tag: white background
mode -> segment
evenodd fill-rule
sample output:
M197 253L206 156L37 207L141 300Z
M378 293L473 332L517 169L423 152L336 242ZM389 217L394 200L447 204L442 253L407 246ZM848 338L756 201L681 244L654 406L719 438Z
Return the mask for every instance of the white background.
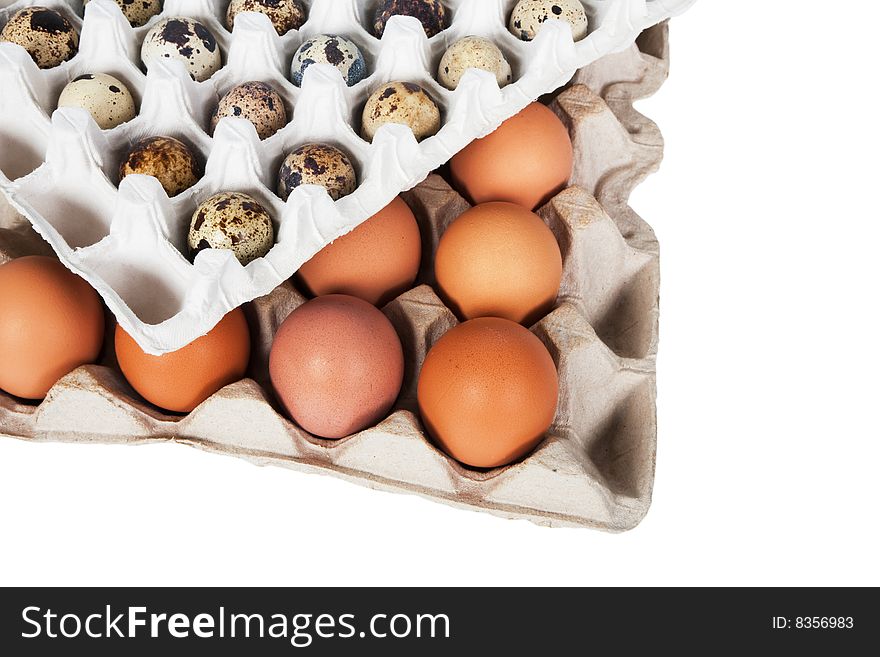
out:
M672 24L672 75L661 91L638 107L660 125L668 142L665 164L634 196L633 205L656 229L662 248L663 285L659 374L659 452L653 507L639 528L620 536L585 530L553 530L449 508L413 497L375 492L328 478L263 468L173 445L142 447L35 445L0 440L0 584L362 585L716 585L878 585L878 475L880 471L878 277L878 74L876 34L880 11L874 3L801 0L702 0Z

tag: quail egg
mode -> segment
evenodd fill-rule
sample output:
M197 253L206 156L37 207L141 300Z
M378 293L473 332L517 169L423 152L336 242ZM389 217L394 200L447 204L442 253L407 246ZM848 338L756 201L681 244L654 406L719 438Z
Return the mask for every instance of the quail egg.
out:
M301 86L305 70L311 65L317 63L331 64L337 68L348 86L354 86L366 76L366 65L364 57L357 45L345 37L330 35L319 35L306 40L295 53L291 67L291 79L296 86Z
M510 83L512 78L511 66L500 49L490 40L475 36L470 36L457 41L447 49L440 63L438 74L438 80L447 88L455 91L466 69L475 68L485 70L495 75L499 87L503 87Z
M334 201L353 192L357 185L356 173L348 156L338 148L327 144L313 143L301 146L289 154L285 159L279 171L278 194L285 202L295 187L308 184L323 186Z
M80 75L65 86L59 98L58 107L79 107L87 110L101 129L111 129L134 118L137 112L134 99L125 84L113 76L99 73Z
M369 98L364 109L362 131L364 138L371 142L381 125L395 123L408 125L418 141L436 134L441 126L440 110L434 101L419 85L407 82L391 82L377 89Z
M285 35L288 31L300 29L306 20L306 9L300 0L232 0L229 5L226 16L226 24L229 31L233 29L235 16L242 12L255 12L262 13L268 16L279 35Z
M411 16L416 18L421 22L426 34L429 38L434 36L446 28L445 6L438 0L382 0L378 3L374 19L374 34L381 39L388 21L392 16L397 15Z
M79 35L69 21L57 11L39 6L32 6L20 10L11 17L0 33L0 41L15 43L25 49L39 68L43 69L55 67L72 58L78 52Z
M149 19L161 12L163 8L163 0L114 0L129 23L134 27L140 27L147 23ZM85 0L84 4L88 4L89 0Z
M582 39L586 36L588 29L588 19L583 6L579 0L519 0L512 12L509 23L510 32L524 41L530 41L534 39L545 21L554 18L568 22L571 26L572 36L575 41Z
M203 249L230 249L243 266L256 259L265 256L274 245L274 228L268 212L257 200L246 194L235 192L225 192L214 195L200 204L193 215L188 238L189 249L193 258Z
M246 119L254 125L260 139L265 139L273 135L287 124L287 113L282 98L270 85L257 81L241 83L229 90L220 101L212 116L211 125L212 133L220 119L226 117L234 117Z
M166 19L158 23L150 29L142 45L141 59L148 68L152 62L164 58L182 61L195 81L205 81L222 66L221 55L215 36L203 25L193 19L179 17Z
M148 175L157 178L168 196L173 197L195 184L200 176L200 168L197 158L188 146L174 138L157 136L143 139L137 142L130 148L122 162L119 175L120 180L130 174Z

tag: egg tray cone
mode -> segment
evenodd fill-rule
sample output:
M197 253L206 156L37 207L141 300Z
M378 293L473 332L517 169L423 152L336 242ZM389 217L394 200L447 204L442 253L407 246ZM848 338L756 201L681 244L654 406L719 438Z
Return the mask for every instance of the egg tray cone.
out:
M574 43L567 24L550 19L533 42L523 42L509 32L505 23L516 0L443 0L451 14L450 27L429 40L416 18L393 16L380 41L368 29L375 2L360 0L305 0L310 16L302 28L279 38L266 15L248 13L239 15L230 34L223 23L227 3L207 0L165 0L164 11L141 28L131 28L112 0L93 0L83 9L82 2L55 0L20 0L0 10L0 28L18 8L38 4L59 9L81 33L78 55L57 67L40 71L21 47L0 42L0 190L50 244L63 263L94 286L120 323L148 353L160 354L178 349L210 330L229 310L271 292L320 249L380 210L402 191L409 190L476 137L483 136L538 97L562 87L580 69L607 54L629 47L642 30L688 7L694 0L584 0L592 29L586 38ZM265 256L243 267L229 251L205 250L192 263L184 256L190 219L199 203L219 191L241 191L255 196L274 216L278 244ZM140 59L140 45L152 24L171 15L199 19L216 35L225 66L205 82L194 82L180 62L157 61L145 75ZM361 183L354 193L334 202L322 187L298 187L285 204L275 193L277 171L285 155L303 142L330 141L350 154ZM418 143L405 125L385 125L370 144L360 137L360 113L370 93L388 81L418 82L442 109L443 125L438 134ZM192 146L206 164L204 177L192 189L169 199L155 179L138 175L118 179L118 166L128 148L140 138L159 135L178 137ZM107 72L126 82L141 110L135 119L110 130L100 130L85 110L55 107L62 87L79 74ZM257 79L274 85L289 106L290 123L273 136L260 142L253 125L242 119L224 118L210 135L210 115L220 96L235 84ZM450 44L467 35L487 36L500 46L513 66L514 82L500 90L492 74L468 70L456 92L447 91L434 78L441 57ZM348 88L337 70L325 64L308 68L301 89L288 81L291 58L304 39L322 33L342 34L356 41L365 55L369 77Z
M173 441L267 465L328 474L378 489L416 494L452 505L551 526L581 526L621 532L637 525L650 507L656 448L655 368L658 334L659 249L652 230L627 204L632 188L659 166L664 143L656 126L632 108L633 101L654 93L669 71L666 23L644 32L637 45L587 67L550 105L568 126L575 145L577 165L570 186L539 211L558 239L564 256L564 278L557 308L531 328L551 352L560 374L560 400L556 418L546 440L531 455L508 467L479 472L462 466L439 451L427 437L416 412L416 380L427 350L458 320L434 293L430 262L444 228L470 205L437 174L403 195L419 219L426 253L417 286L383 308L403 341L407 367L401 395L391 415L376 426L341 441L322 440L305 433L281 414L268 381L268 354L276 328L305 299L289 281L245 307L255 344L248 378L222 389L187 416L169 415L142 401L117 371L110 338L101 364L79 368L55 384L42 404L25 403L0 392L0 434L33 442L51 441L134 444ZM28 254L52 252L22 216L0 202L0 261Z

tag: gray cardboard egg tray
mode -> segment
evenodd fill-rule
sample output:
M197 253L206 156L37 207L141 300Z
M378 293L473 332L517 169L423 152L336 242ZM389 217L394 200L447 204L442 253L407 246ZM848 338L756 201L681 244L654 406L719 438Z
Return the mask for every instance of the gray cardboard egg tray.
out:
M633 109L633 101L654 94L668 74L668 29L665 23L647 30L629 50L606 57L580 71L569 85L548 102L570 129L577 159L570 186L539 211L558 239L564 256L564 276L557 308L532 328L553 354L561 377L558 412L547 438L532 454L511 466L485 471L470 470L447 457L429 441L418 418L415 394L418 371L430 346L458 321L432 290L431 256L445 227L470 206L436 173L404 195L421 224L426 252L418 285L383 308L403 341L407 365L403 389L392 414L376 426L336 442L310 436L281 414L267 378L268 354L275 330L288 314L305 300L289 281L247 306L254 347L248 378L224 388L186 416L170 415L142 401L115 368L110 329L101 364L81 367L59 381L41 404L28 403L0 392L0 435L28 441L140 444L171 441L242 458L254 463L327 474L377 489L416 494L454 506L552 526L578 526L623 532L637 525L650 507L656 452L655 366L658 338L659 248L651 228L627 205L631 190L660 165L664 143L656 125ZM52 254L52 250L5 201L0 201L0 262L27 254Z

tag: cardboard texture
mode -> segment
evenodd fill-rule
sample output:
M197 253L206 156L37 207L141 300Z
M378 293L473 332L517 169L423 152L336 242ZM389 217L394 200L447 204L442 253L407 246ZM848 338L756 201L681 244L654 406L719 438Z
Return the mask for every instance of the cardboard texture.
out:
M693 0L585 0L591 30L586 38L574 43L567 23L549 19L533 42L524 42L507 31L507 19L516 0L443 0L451 15L450 27L429 40L416 18L393 16L380 41L367 28L375 3L363 0L306 0L310 16L301 30L279 37L264 14L240 14L231 33L222 19L227 4L208 0L166 0L163 13L141 28L132 28L112 0L93 0L85 6L73 0L21 0L0 11L0 26L19 8L40 3L64 12L82 33L78 55L57 67L40 71L21 47L0 42L0 139L0 188L52 246L65 265L89 281L122 325L149 354L176 350L209 331L229 310L272 291L326 244L349 231L384 207L401 191L410 189L477 137L485 135L536 98L566 84L578 70L609 53L628 47L642 30L689 7ZM230 251L206 250L190 263L185 243L192 214L198 204L219 191L241 191L256 197L270 212L276 223L277 245L264 257L243 267ZM178 61L160 60L143 73L139 49L147 31L160 19L180 15L199 19L216 35L225 66L205 82L195 82ZM334 202L321 187L301 186L284 202L275 194L277 171L285 155L305 142L330 141L351 155L361 183L354 193ZM387 81L411 81L424 87L440 107L444 123L439 133L418 144L407 126L385 125L370 144L361 138L361 111L369 95ZM139 175L118 180L118 166L128 148L140 138L159 135L175 136L191 144L205 163L205 175L193 188L169 199L155 179ZM61 88L79 73L109 72L128 84L141 109L137 118L111 130L101 131L84 109L55 109ZM220 96L237 83L262 80L277 88L288 106L291 122L272 137L260 142L253 125L243 119L223 118L212 135L208 119ZM330 65L310 66L300 88L288 81L290 62L301 41L320 33L343 34L353 39L365 54L369 76L350 88ZM434 79L445 48L466 35L485 35L497 43L513 66L514 81L500 90L493 74L469 69L455 92L448 91ZM148 276L151 285L132 284Z
M403 195L420 222L426 249L418 285L383 308L403 341L407 366L403 389L392 414L377 426L340 441L313 438L281 415L267 379L268 354L274 332L290 311L306 300L288 280L246 307L255 345L248 378L223 389L187 416L169 415L142 401L115 368L110 344L100 364L79 368L58 382L40 404L25 403L0 392L0 434L33 442L55 441L135 444L172 441L243 458L255 463L329 474L373 488L421 495L451 505L550 526L579 526L622 532L637 525L650 506L656 450L655 369L658 329L659 248L651 228L626 204L633 187L659 166L664 143L656 126L632 108L632 102L656 92L668 73L668 30L665 22L643 33L636 45L584 68L550 103L568 127L576 148L576 165L570 186L539 211L558 239L564 256L564 278L557 308L531 328L550 349L561 376L558 413L546 440L531 455L512 465L487 471L467 469L439 451L425 435L416 412L415 393L418 371L429 347L457 321L432 290L431 258L444 227L470 206L436 173ZM0 199L0 262L29 253L51 253L51 249L15 210Z

